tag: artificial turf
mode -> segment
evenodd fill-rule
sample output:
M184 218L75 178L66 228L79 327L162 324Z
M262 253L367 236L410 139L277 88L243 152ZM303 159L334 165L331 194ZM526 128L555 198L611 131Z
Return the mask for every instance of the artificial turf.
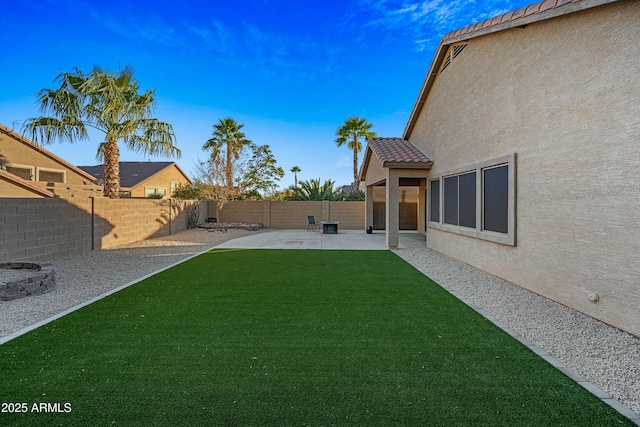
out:
M472 426L620 426L633 424L389 251L235 250L214 250L165 271L0 346L0 401L27 404L27 413L0 413L0 425L129 426L196 426L213 425L246 426L292 425ZM33 412L34 407L59 412Z

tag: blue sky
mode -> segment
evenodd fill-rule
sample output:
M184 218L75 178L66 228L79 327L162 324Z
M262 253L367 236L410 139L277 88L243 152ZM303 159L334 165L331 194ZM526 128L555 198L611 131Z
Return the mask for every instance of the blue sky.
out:
M211 135L212 127L220 118L231 117L243 124L246 136L257 144L268 144L286 174L279 184L283 188L293 184L292 166L300 166L299 179L333 179L337 185L349 184L353 178L352 153L345 147L335 147L335 131L350 115L367 118L379 136L401 136L441 37L450 31L528 5L533 0L431 0L427 1L365 0L321 1L259 0L158 2L136 1L114 3L79 0L31 1L17 0L5 5L0 20L3 65L0 69L0 123L19 131L24 120L40 115L34 100L39 89L56 87L53 81L59 73L77 67L88 73L95 64L115 71L130 63L143 90L157 89L156 118L173 124L182 158L174 159L189 176L197 159L207 158L201 147ZM59 142L45 147L75 165L96 165L95 154L102 135L93 133L90 141L73 144ZM121 161L168 160L160 157L148 157L121 148Z

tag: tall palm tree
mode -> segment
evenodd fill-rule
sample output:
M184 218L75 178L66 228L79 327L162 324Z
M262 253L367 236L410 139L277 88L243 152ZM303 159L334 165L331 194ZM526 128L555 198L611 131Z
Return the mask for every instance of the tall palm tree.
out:
M104 163L104 196L115 198L119 197L120 184L119 167L120 153L118 143L122 142L133 151L154 155L180 156L180 151L175 145L175 136L171 125L152 117L155 106L155 89L140 93L138 80L133 79L134 69L128 66L116 73L105 71L96 66L86 75L76 67L70 72L63 72L55 80L61 83L59 89L42 89L36 94L41 111L45 116L28 119L23 126L23 132L29 136L36 142L50 143L56 139L72 142L89 140L87 128L92 128L105 133L105 141L99 144L96 158Z
M290 171L294 173L295 187L299 186L298 185L298 182L297 173L302 171L301 170L298 166L297 166L293 166Z
M219 123L213 126L214 129L211 138L203 145L203 149L208 150L212 150L212 160L218 157L224 150L226 153L226 185L230 188L234 186L233 179L233 161L238 159L244 147L250 145L251 141L247 139L245 135L241 130L244 124L239 124L233 119L228 117L223 119L219 119Z
M365 142L369 139L377 136L375 132L370 131L373 125L365 120L367 119L356 117L352 117L345 120L344 124L337 129L336 134L337 137L335 141L338 147L346 144L348 148L353 150L353 158L354 188L357 189L359 185L358 168L358 154L362 149L362 145L359 139L364 138Z

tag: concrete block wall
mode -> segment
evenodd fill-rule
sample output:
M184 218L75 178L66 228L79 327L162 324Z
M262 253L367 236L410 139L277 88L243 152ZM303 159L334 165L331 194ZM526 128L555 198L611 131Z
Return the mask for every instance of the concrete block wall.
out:
M91 250L92 234L91 199L86 199L79 201L71 201L59 198L0 198L0 262L19 260L36 260L47 261L57 258L77 254Z
M216 202L208 201L208 217L215 217L220 216L219 221L232 222L230 221L237 222L257 224L265 224L264 212L266 207L268 208L268 201L236 201L226 203L222 209L216 215Z
M342 229L364 229L364 202L326 201L233 201L227 203L219 213L218 221L225 222L261 223L264 228L283 229L306 229L308 224L307 215L313 215L317 221L339 221ZM215 202L209 202L208 217L215 217Z
M24 260L50 261L54 259L87 252L93 249L105 249L153 237L164 236L187 229L191 207L198 201L135 199L77 198L0 198L0 262ZM202 201L201 222L206 215L206 205Z
M146 239L165 236L187 229L190 207L199 202L193 201L182 201L170 199L119 199L98 198L94 200L94 218L95 224L94 249L107 249Z

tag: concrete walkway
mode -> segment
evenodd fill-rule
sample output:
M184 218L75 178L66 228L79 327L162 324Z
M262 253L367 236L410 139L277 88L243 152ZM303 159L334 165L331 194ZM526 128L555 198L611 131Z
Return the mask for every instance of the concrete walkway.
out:
M387 250L384 230L368 234L363 230L340 230L338 234L324 234L320 231L309 231L304 230L271 230L231 240L217 246L217 248L238 248L287 249L330 249L337 250ZM407 249L426 248L425 235L417 232L400 233L399 249Z

